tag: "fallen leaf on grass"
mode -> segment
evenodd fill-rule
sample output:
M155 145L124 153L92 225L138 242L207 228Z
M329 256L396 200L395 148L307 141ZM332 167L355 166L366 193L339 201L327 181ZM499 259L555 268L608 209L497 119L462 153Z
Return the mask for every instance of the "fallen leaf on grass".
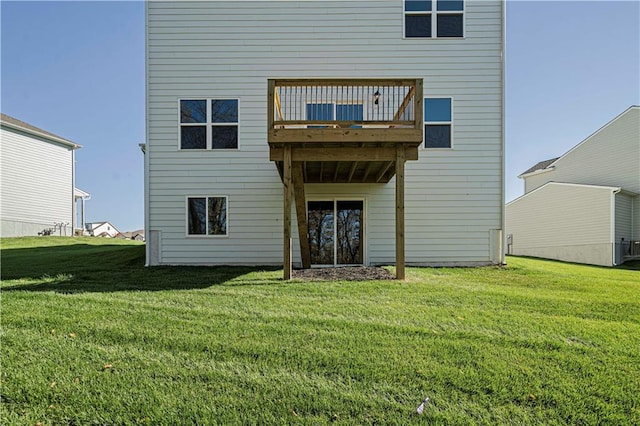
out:
M71 332L70 334L69 332L69 337L72 338L76 338L76 333Z

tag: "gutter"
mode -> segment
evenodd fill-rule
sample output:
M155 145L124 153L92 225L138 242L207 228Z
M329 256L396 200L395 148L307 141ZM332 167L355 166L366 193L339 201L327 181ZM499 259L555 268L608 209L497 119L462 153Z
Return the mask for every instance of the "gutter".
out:
M25 128L5 121L1 121L2 126L3 126L39 137L52 141L56 142L69 147L74 150L83 147L80 145L72 142L65 139L40 132L30 129Z
M555 166L549 166L549 167L542 169L535 170L535 171L524 174L522 174L516 177L523 179L526 178L540 174L549 172L555 170Z

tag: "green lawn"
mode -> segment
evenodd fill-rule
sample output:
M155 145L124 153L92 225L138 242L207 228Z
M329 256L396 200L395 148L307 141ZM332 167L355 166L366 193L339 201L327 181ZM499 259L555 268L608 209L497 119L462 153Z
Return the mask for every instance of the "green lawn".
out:
M84 238L45 237L2 240L1 393L0 424L48 425L137 424L553 424L640 424L640 271L628 269L609 269L511 257L507 268L431 269L407 268L408 281L328 282L281 281L282 271L267 268L143 267L145 246L130 242ZM431 399L421 416L415 410L425 396Z

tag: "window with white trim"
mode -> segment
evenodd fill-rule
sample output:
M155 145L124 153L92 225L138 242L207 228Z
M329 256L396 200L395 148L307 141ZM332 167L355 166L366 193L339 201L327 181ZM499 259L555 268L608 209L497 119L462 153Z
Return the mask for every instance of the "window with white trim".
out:
M361 103L308 103L306 106L306 114L307 120L322 121L363 121L364 117L364 105ZM353 124L350 128L360 128L363 126ZM326 127L324 126L306 126L309 128Z
M227 196L210 196L208 197L202 196L200 197L187 197L187 234L191 236L224 236L228 235L227 218Z
M180 101L180 149L186 150L193 149L238 149L238 99L188 99Z
M424 130L425 148L451 148L452 136L452 98L425 98L424 103Z
M460 38L464 37L464 0L404 0L404 34L405 38Z

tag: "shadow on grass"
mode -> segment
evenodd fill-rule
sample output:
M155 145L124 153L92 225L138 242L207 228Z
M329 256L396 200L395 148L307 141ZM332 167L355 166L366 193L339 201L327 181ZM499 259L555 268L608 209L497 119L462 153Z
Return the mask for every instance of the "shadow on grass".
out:
M623 264L616 267L618 269L635 270L640 271L640 260L632 260L624 263Z
M507 266L509 266L508 258L519 258L528 259L547 262L562 265L573 265L577 266L594 268L604 270L620 269L631 270L640 270L640 260L633 260L625 262L621 265L613 266L614 267L589 264L573 262L529 256L513 255L506 255L506 260Z
M281 284L282 280L275 274L269 279L257 279L248 276L259 271L276 271L282 268L269 266L261 267L238 267L218 266L214 267L194 266L173 266L145 267L145 246L141 245L73 244L75 245L28 248L19 248L2 251L2 268L1 275L3 291L52 291L62 293L181 290L201 289L213 286L227 285L231 286Z

